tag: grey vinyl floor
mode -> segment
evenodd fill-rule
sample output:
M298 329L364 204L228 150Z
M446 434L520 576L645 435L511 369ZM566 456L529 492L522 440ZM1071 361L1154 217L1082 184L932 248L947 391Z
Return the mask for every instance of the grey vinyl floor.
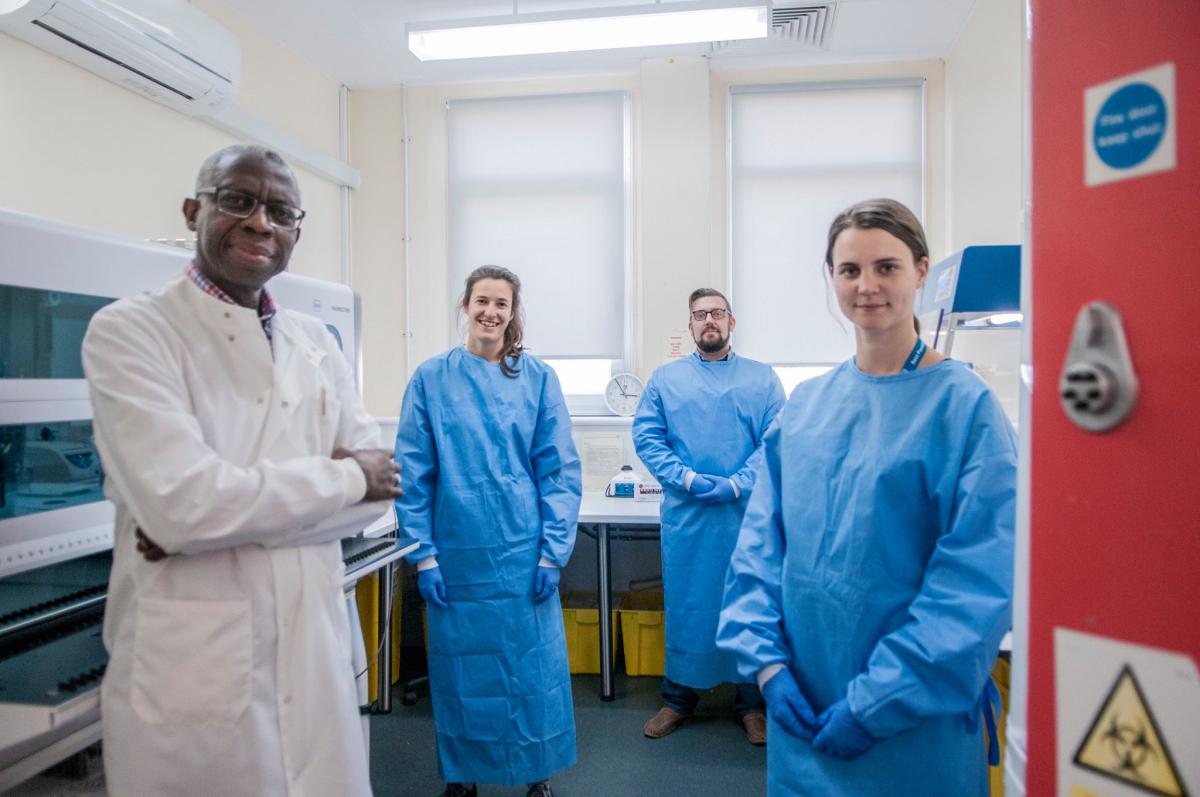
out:
M660 707L659 678L617 676L615 701L601 702L599 676L575 675L573 681L579 763L552 778L556 797L758 797L765 794L765 748L749 746L739 722L732 716L733 688L728 686L701 692L701 702L694 719L666 739L650 740L641 735L642 724ZM426 693L413 706L402 706L400 690L394 691L392 713L371 717L371 778L376 797L437 797L444 786L438 781L431 702ZM106 797L102 767L94 750L81 773L68 774L52 770L5 793L24 797ZM525 789L479 784L479 797L523 797Z
M575 675L573 681L579 763L551 779L557 797L758 797L765 794L766 748L752 746L746 741L740 722L732 715L733 689L727 686L701 692L701 702L694 719L670 736L656 741L642 736L642 725L660 708L659 678L617 676L615 700L601 702L599 676ZM442 789L437 773L431 702L426 694L413 706L401 706L397 692L392 713L371 718L371 774L376 797L437 797ZM525 788L479 785L479 797L524 797Z

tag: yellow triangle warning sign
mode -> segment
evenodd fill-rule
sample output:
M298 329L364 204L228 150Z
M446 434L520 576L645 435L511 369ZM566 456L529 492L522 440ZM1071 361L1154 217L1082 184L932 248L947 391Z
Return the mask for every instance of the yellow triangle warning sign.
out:
M1073 759L1076 765L1139 788L1147 793L1169 797L1189 797L1179 777L1170 753L1131 667L1126 665L1122 669Z

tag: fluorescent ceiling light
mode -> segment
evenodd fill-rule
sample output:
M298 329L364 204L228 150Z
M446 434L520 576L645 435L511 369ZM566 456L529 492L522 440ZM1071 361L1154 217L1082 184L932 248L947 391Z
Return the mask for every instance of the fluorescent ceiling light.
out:
M726 2L673 2L566 12L519 14L507 16L408 25L408 45L411 52L422 61L583 51L761 38L769 36L770 10L767 0L730 0Z

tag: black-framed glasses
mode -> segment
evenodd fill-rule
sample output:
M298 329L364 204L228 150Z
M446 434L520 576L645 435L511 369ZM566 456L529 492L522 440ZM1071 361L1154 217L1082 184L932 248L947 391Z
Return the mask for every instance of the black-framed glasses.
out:
M213 194L217 210L240 219L249 218L258 208L260 200L254 196L233 188L206 187L197 189L196 195ZM279 202L263 203L269 223L274 227L287 230L297 230L306 214L304 210Z
M716 321L725 319L729 313L728 309L720 308L708 310L701 309L691 311L691 317L693 321L702 322L709 316Z

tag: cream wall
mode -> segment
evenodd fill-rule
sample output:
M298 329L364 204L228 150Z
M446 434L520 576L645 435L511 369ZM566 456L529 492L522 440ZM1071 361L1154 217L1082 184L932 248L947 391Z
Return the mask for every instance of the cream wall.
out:
M871 63L750 70L722 70L713 72L711 101L712 125L713 191L722 201L715 205L712 221L713 262L713 280L728 284L727 266L728 234L726 206L727 174L725 139L727 135L727 100L730 87L737 85L772 84L793 84L914 78L924 79L925 137L925 223L928 241L935 255L946 248L947 230L946 197L945 193L946 151L945 67L940 60ZM818 251L809 258L819 260L823 253Z
M139 238L178 238L188 236L180 211L181 200L191 192L198 166L213 151L236 140L210 125L150 101L24 42L0 33L0 207ZM242 48L242 87L238 106L329 155L338 155L338 84L304 64L299 58L256 31L218 0L196 0L196 5L239 37ZM337 186L302 169L297 169L307 217L301 242L291 263L294 272L337 281L340 273L340 195Z
M398 88L350 92L350 164L360 171L363 185L352 193L352 284L364 300L364 371L367 408L379 415L396 414L410 368L451 345L452 298L458 287L449 285L446 244L446 101L459 98L621 90L631 95L634 198L633 306L634 336L631 367L644 376L663 360L668 337L684 327L680 302L698 284L728 288L726 202L726 104L730 85L922 77L926 80L926 212L935 257L969 242L1016 239L1020 156L1020 0L980 0L948 65L938 61L712 71L704 58L648 60L636 75ZM178 208L203 157L234 139L214 127L157 105L16 39L0 34L0 206L142 238L185 236ZM338 85L253 28L219 0L197 0L197 5L238 36L244 49L240 107L318 150L334 157L338 150ZM309 216L292 264L296 272L331 280L340 278L339 188L302 168L297 169ZM405 315L404 135L410 136L409 167L410 294Z
M1023 103L1022 96L1023 0L977 0L966 26L947 60L948 208L951 253L969 245L1021 243L1023 238L1021 181L1022 177Z
M1009 242L1020 238L1021 0L979 0L949 60L782 68L709 70L707 58L648 60L636 75L400 88L350 92L350 162L362 173L362 186L352 193L353 287L364 297L364 384L368 409L380 415L396 414L410 368L451 345L451 300L446 251L446 101L458 98L621 90L632 96L634 211L633 369L645 376L663 360L667 338L684 326L679 305L688 291L700 284L728 287L726 201L726 104L730 85L923 77L926 81L926 214L935 258L971 243ZM234 139L218 129L149 101L14 38L0 34L0 206L140 238L186 236L178 208L203 157ZM197 0L197 5L238 36L243 48L243 84L238 106L320 151L335 157L338 150L338 86L257 30L218 0ZM331 280L340 278L339 187L298 167L308 218L292 264L295 272ZM402 148L406 132L411 138L409 165L410 311L406 319ZM407 104L407 132L400 112Z
M349 106L350 129L349 142L350 163L361 173L362 183L351 195L352 285L361 296L363 312L363 391L368 410L379 416L399 415L399 404L407 379L405 348L406 333L404 295L405 256L403 127L404 89L395 89L350 92Z
M636 98L637 80L632 76L425 86L350 92L350 164L361 171L363 181L352 197L352 223L354 248L352 285L364 296L364 399L368 410L377 415L397 415L410 369L456 343L450 332L457 314L453 304L462 287L450 284L447 244L447 131L446 102L457 99L604 91L629 91ZM406 108L409 143L409 219L410 241L408 352L405 345L403 173L401 158L405 134L398 109Z
M630 367L644 377L665 360L671 334L687 334L686 298L696 288L713 284L710 278L711 220L714 205L725 206L722 198L713 194L710 170L711 135L709 105L711 75L707 58L694 57L644 60L641 72L641 134L638 140L638 211L639 241L636 247L642 312L638 314L636 349L640 354Z
M633 175L635 190L633 271L634 345L632 368L644 377L664 360L668 337L687 326L682 306L689 292L702 284L728 289L726 245L726 99L730 85L917 77L926 79L926 206L932 247L940 254L946 252L944 67L940 60L801 68L709 71L707 58L646 60L638 75L355 91L350 94L351 165L363 172L363 185L353 196L354 286L363 294L366 311L364 343L365 401L370 412L395 415L411 368L455 343L449 332L458 286L449 286L446 219L446 102L452 99L617 90L628 91L633 101ZM409 152L410 305L411 353L405 357L403 275L403 130L399 108L407 105Z

